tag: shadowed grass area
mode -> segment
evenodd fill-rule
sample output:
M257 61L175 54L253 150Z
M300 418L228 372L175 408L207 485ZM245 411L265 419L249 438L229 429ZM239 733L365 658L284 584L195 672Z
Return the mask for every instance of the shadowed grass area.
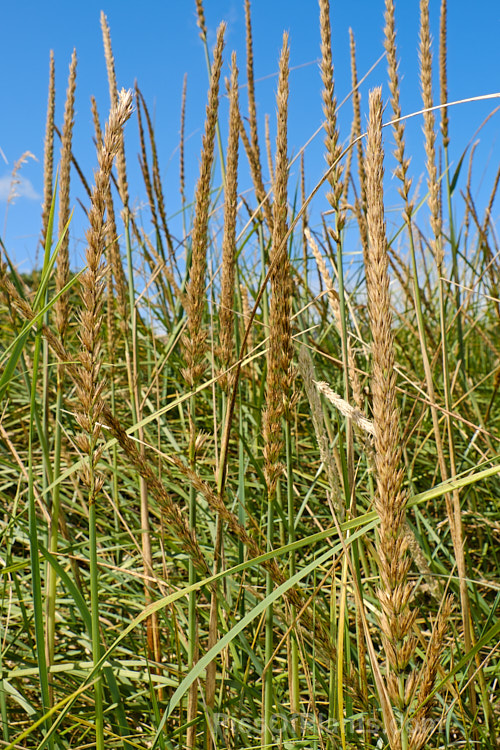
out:
M219 27L215 51L209 51L202 2L196 4L210 81L199 176L192 204L184 189L184 91L180 151L181 216L169 216L149 106L140 92L118 92L109 26L101 16L111 107L104 124L93 101L97 169L89 188L71 146L77 54L71 61L57 177L54 162L54 66L51 60L42 223L43 267L20 276L2 243L0 270L0 457L2 617L0 703L2 748L315 748L496 748L498 719L500 435L499 260L493 211L498 175L483 215L476 209L471 172L474 148L450 166L448 120L461 110L446 108L446 2L442 2L439 46L440 108L433 99L428 1L421 0L420 61L426 170L419 197L412 179L401 108L394 2L385 1L385 47L391 98L385 111L380 88L371 91L366 112L361 113L353 36L351 42L353 123L349 136L338 131L329 1L319 0L326 167L307 196L303 159L298 186L289 178L288 101L294 94L288 70L289 42L285 33L278 74L276 143L266 133L267 169L263 170L255 95L250 2L246 9L248 113L241 110L242 62L224 48L225 24ZM70 181L83 178L87 191L86 266L75 274L69 264ZM130 205L125 144L129 118L138 119L145 206L137 213ZM384 186L392 172L401 190L398 225L387 232ZM239 194L240 175L252 178L254 194ZM330 210L320 214L316 196L326 192ZM220 69L231 58L231 76L224 89ZM220 106L224 91L230 102L228 124ZM349 263L355 247L363 262Z

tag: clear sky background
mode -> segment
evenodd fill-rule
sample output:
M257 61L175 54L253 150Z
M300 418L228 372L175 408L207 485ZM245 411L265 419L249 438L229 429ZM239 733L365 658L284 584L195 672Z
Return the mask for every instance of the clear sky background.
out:
M29 270L36 262L43 188L43 157L50 49L54 49L56 68L56 122L61 128L70 57L75 46L78 58L74 152L89 181L96 163L89 97L95 94L103 122L110 106L99 19L102 8L110 25L119 87L132 87L136 78L154 116L161 167L166 189L168 214L179 209L178 146L181 95L184 72L189 75L186 120L187 196L192 195L196 181L207 92L207 75L203 47L198 34L195 0L144 0L140 3L127 0L52 0L48 2L24 0L2 4L0 56L2 114L0 120L0 235L21 270ZM255 67L261 144L264 145L264 114L269 113L274 127L277 66L284 30L289 31L291 53L289 154L294 155L321 125L321 85L318 64L320 42L317 0L252 0ZM448 30L449 100L456 100L500 91L500 3L496 0L448 0ZM349 26L355 33L360 78L367 72L383 52L384 0L332 0L331 13L337 98L340 102L350 93ZM418 70L419 0L396 0L402 110L406 114L421 109ZM237 52L241 84L245 82L245 32L243 0L204 0L211 48L219 21L227 21L224 76L233 50ZM480 132L473 173L474 195L481 206L487 201L500 160L500 113L496 113ZM500 104L500 99L457 106L450 111L451 154L455 164L485 117ZM137 121L133 118L127 125L126 148L132 204L138 206L146 199L138 168ZM85 222L76 198L82 195L77 175L73 172L71 200L76 212L71 229L71 252L76 266L83 253ZM415 181L425 173L420 117L408 123L408 144ZM321 134L306 150L306 183L310 191L320 178L324 167ZM23 165L17 200L6 210L12 166L26 150L36 156ZM365 114L369 88L382 84L388 100L386 64L383 59L360 88ZM348 100L340 112L341 139L348 140L352 110ZM430 1L435 56L439 33L439 0ZM243 175L240 189L251 188L250 180ZM297 185L298 171L292 168L291 186ZM386 151L391 151L392 138L386 131ZM222 102L222 118L225 123L228 103ZM243 112L246 101L244 87L240 93ZM320 196L317 211L328 208ZM435 101L439 97L436 66ZM386 170L390 173L391 161L388 157ZM500 213L497 200L494 217Z

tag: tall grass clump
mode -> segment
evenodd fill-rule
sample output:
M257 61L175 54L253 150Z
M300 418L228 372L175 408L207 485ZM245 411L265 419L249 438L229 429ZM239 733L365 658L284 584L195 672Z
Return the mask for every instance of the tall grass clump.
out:
M441 1L438 56L433 52L427 0L421 0L418 53L423 111L404 113L397 43L397 4L385 0L384 41L389 97L384 101L380 65L371 70L365 111L354 33L350 31L352 125L342 134L335 80L335 9L318 0L319 94L326 166L314 168L306 150L290 142L289 111L294 95L289 38L285 32L276 73L276 138L271 138L272 117L260 120L254 57L259 30L252 27L250 1L245 0L246 63L225 52L226 24L221 22L211 51L203 3L194 4L208 71L208 97L195 192L188 195L185 120L189 88L184 78L180 117L179 206L167 202L154 120L138 83L134 92L119 90L108 20L101 16L110 105L104 128L95 98L91 105L98 166L90 183L80 167L72 136L75 115L76 51L71 60L62 128L55 124L55 60L50 57L40 267L20 275L3 241L0 260L0 456L2 609L0 707L4 748L251 748L497 748L498 744L499 535L499 361L498 252L494 212L498 173L482 214L472 178L475 147L452 143L453 117L467 114L447 102L447 3ZM81 184L88 225L83 269L71 266L71 209ZM129 119L138 121L141 186L133 186L127 172ZM423 180L411 158L407 114L422 120ZM55 134L61 135L60 160L55 165ZM12 195L19 178L20 159L12 177ZM433 79L439 80L439 107L433 94ZM140 209L130 196L144 191Z

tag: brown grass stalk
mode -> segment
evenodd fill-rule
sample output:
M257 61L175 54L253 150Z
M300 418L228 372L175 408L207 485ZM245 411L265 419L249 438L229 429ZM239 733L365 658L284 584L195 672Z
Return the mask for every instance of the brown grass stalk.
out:
M105 446L101 443L102 417L105 405L104 394L107 384L101 373L103 361L102 350L102 336L105 266L103 262L107 229L105 220L106 192L114 160L119 148L122 129L132 112L132 91L123 91L112 109L98 156L99 169L96 173L89 212L89 228L86 233L86 268L80 279L80 294L82 302L79 318L80 327L79 336L81 347L79 355L80 369L80 378L76 385L76 396L77 404L75 418L82 431L74 441L87 460L80 467L79 474L86 490L89 524L89 560L91 575L91 632L93 665L97 664L101 655L96 521L97 517L97 502L105 479L98 467ZM99 679L94 686L96 713L95 731L97 747L104 747L102 714L103 706L102 684Z
M368 248L366 217L366 175L364 159L363 139L361 137L361 98L359 90L359 84L356 57L356 48L354 35L352 29L349 29L350 41L351 73L352 90L353 118L351 132L351 141L356 143L359 189L359 195L357 195L354 186L354 182L352 182L355 194L354 201L354 212L358 224L363 253L363 257L366 264L366 259ZM348 203L348 186L346 183L345 194L345 202Z
M262 173L261 165L257 161L248 136L245 129L241 115L239 125L240 135L248 161L256 197L258 204L257 216L262 222L263 216L271 234L273 224L271 203L266 191L261 176L259 180L259 173Z
M248 106L248 113L250 128L250 142L258 162L260 163L260 150L258 141L257 118L255 95L254 70L253 43L251 21L251 9L250 0L245 0L246 47L247 57L247 84Z
M246 330L251 320L251 312L248 289L245 284L240 284L240 289L242 313L240 332L241 339L243 339ZM251 325L250 326L247 338L247 345L248 351L252 351L254 345L253 332ZM253 363L249 363L248 367L250 374L250 378L253 379Z

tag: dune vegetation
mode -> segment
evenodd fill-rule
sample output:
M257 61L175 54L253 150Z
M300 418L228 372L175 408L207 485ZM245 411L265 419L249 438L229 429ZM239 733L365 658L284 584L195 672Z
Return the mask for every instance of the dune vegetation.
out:
M402 116L394 1L385 0L385 51L390 101L374 87L361 112L354 37L351 41L351 133L339 133L329 0L318 0L325 166L307 194L303 149L295 157L301 179L291 181L287 122L290 97L288 36L284 36L276 87L276 141L263 137L256 106L250 2L245 0L247 55L240 62L225 46L226 26L221 22L213 51L209 48L202 0L197 0L198 23L209 66L206 118L195 194L186 195L183 97L179 185L183 212L173 220L166 202L153 122L142 90L118 90L108 21L101 17L111 105L105 118L93 107L97 167L93 176L83 174L72 146L77 56L71 60L63 126L56 128L54 62L52 57L46 127L41 267L21 276L2 242L0 272L0 457L2 618L1 622L0 741L3 748L206 748L392 748L497 748L499 719L500 351L499 249L492 217L499 173L481 214L476 206L470 166L475 154L465 143L459 163L449 162L449 121L461 108L447 108L446 0L442 0L440 38L431 45L428 0L420 0L420 66L425 175L413 175ZM73 186L85 186L87 221L85 267L71 268L69 240ZM125 153L130 119L139 124L144 203L139 216L131 204ZM384 173L399 185L398 231L387 231ZM253 192L240 193L239 176L251 175ZM358 246L360 263L347 265L346 250ZM440 93L432 93L432 66L439 68ZM327 195L328 212L314 208Z

